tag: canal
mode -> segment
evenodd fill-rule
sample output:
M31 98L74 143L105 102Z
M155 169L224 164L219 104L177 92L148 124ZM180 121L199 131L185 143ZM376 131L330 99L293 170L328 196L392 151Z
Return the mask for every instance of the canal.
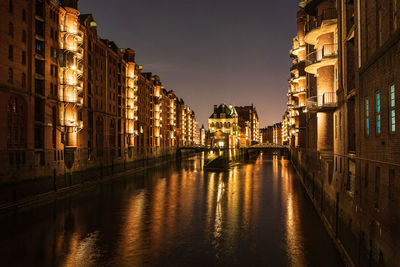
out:
M276 155L262 154L254 161L234 167L222 172L204 170L202 166L203 156L200 154L177 163L169 163L162 167L147 169L125 177L102 183L80 192L33 207L0 216L0 266L192 266L236 265L249 266L343 266L342 261L291 166L290 162Z

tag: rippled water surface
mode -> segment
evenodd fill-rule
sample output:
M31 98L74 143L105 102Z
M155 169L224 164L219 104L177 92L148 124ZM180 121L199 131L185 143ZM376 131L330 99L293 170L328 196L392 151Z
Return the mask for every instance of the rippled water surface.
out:
M276 156L263 154L253 162L234 167L224 172L203 171L201 155L162 167L154 168L124 177L40 206L0 217L0 248L1 266L193 266L235 265L248 266L342 266L340 258L294 173L289 162Z

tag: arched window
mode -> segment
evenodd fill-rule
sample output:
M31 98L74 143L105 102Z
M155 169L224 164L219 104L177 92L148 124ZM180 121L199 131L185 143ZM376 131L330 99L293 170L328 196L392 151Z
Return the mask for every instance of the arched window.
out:
M8 128L7 143L9 148L24 148L26 145L26 106L25 102L22 98L13 96L9 98L8 111Z

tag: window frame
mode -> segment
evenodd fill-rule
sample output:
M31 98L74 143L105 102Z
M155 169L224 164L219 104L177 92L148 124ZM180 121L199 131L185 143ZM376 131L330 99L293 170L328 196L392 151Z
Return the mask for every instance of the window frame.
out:
M381 116L382 107L381 102L382 104L381 97L382 96L381 94L378 90L375 94L375 132L377 136L380 136L382 133L382 114Z
M389 99L388 97L389 103L389 132L393 134L396 132L396 95L395 97L396 90L394 82L389 85Z
M364 102L365 114L365 134L367 137L370 136L370 104L369 99L370 98L366 97Z

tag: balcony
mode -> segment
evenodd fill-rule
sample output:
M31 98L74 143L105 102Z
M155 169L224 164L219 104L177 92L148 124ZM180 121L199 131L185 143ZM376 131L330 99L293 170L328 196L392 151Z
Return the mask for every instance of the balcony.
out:
M330 0L301 0L299 4L300 7L304 9L307 14L314 16L316 16L317 11L317 7L321 2L325 2Z
M337 27L337 10L334 8L330 8L322 11L322 14L318 16L314 22L309 21L308 26L306 29L306 34L304 39L306 43L313 45L316 45L319 37L324 34L330 33L334 33Z
M293 64L290 70L290 71L297 70L300 72L304 71L302 72L304 72L305 65L305 61L301 61L295 60L294 59Z
M326 44L328 45L323 45L322 48L308 54L306 58L305 69L306 72L312 74L316 75L319 68L326 66L335 65L337 61L337 45L335 44Z
M306 48L305 44L300 44L292 47L294 48L290 50L290 55L297 56L298 56L301 51L305 51Z
M302 109L306 107L306 104L304 103L297 103L293 105L293 109ZM297 115L298 117L298 113L296 113Z
M306 79L306 74L304 70L299 71L295 70L292 70L291 72L291 76L288 80L289 84L294 84L299 83L300 80L302 80Z
M309 98L307 98L306 105L307 112L324 112L333 111L337 106L337 96L336 92L329 92L318 96L314 96Z
M296 88L298 89L293 89L289 90L289 93L287 94L290 94L296 97L302 94L306 94L307 90L304 88Z
M59 101L62 102L66 103L79 105L83 105L83 97L74 95L69 96L65 95L60 95L59 97Z

